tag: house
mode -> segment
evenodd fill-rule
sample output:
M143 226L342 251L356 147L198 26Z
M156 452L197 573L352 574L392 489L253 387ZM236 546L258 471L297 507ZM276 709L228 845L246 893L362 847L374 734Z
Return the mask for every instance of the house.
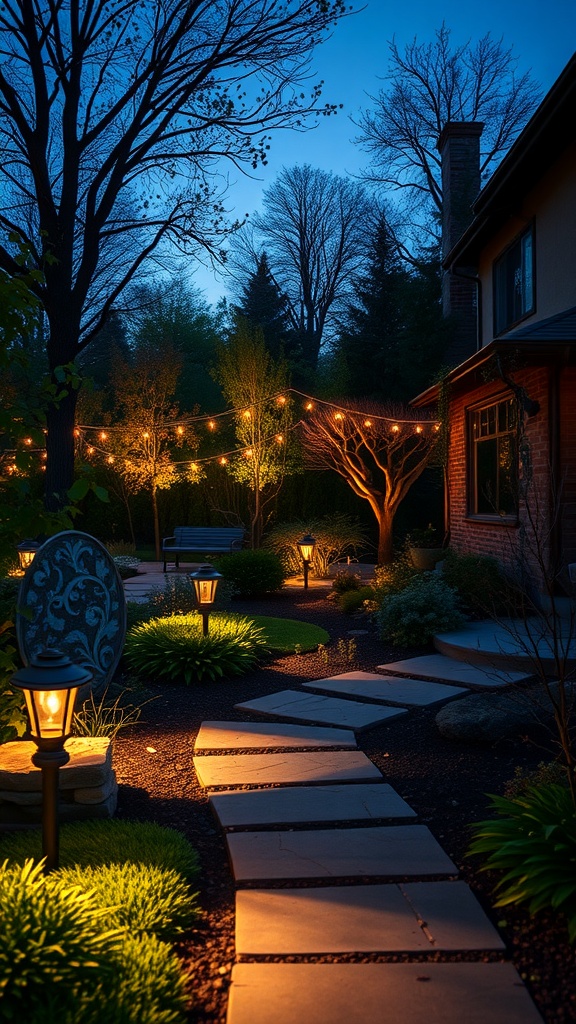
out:
M444 405L449 426L445 495L446 525L454 551L490 554L507 563L519 560L523 545L535 579L542 576L541 555L560 588L569 591L569 565L576 562L576 54L570 61L487 184L479 191L479 144L482 124L448 124L440 139L444 196L443 233L443 304L455 327L455 348L450 370L441 386L432 387L412 401L416 407Z

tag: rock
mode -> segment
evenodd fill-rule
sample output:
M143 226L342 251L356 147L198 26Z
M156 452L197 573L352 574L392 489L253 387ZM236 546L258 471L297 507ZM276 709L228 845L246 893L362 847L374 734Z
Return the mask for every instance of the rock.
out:
M551 716L550 708L546 709L541 692L519 691L515 693L502 694L492 693L475 694L450 703L440 709L435 720L440 733L447 738L490 744L507 736L520 734L524 730L550 720Z
M108 779L104 785L74 789L74 802L80 804L97 804L107 801L110 796L117 793L118 786L116 780L115 772L111 771Z
M111 740L106 737L72 737L65 743L65 749L70 753L70 762L60 770L59 783L61 790L101 786L107 782L111 771L112 747ZM31 758L36 749L35 743L21 740L0 745L0 790L23 792L40 792L42 787L41 778L41 771L32 764Z

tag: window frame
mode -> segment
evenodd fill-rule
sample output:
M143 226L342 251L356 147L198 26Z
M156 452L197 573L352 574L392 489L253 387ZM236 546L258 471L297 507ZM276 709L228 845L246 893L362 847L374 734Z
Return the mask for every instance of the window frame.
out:
M535 221L531 220L528 226L523 228L506 246L493 261L492 268L493 320L493 333L495 337L505 334L526 319L536 313L536 238ZM498 269L502 266L505 259L509 256L516 246L522 243L522 239L531 236L531 249L532 257L531 280L532 287L531 304L522 314L514 319L506 320L505 324L499 325L498 318L499 297L500 291L498 285ZM510 292L506 291L507 298Z
M478 512L478 486L477 461L478 439L475 435L474 428L474 422L480 412L504 403L515 402L514 395L509 391L501 391L475 402L466 408L465 412L466 420L466 481L467 485L466 506L466 519L471 521L488 523L492 525L517 526L519 521L519 507L518 496L516 500L516 507L514 512L503 514L496 512ZM497 438L508 435L512 435L515 446L515 468L516 486L520 484L519 431L518 417L516 423L512 429L505 432L496 432L493 436Z

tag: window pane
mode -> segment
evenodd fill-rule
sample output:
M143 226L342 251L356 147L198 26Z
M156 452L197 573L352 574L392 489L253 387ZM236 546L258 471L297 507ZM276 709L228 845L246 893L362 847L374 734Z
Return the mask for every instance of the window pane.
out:
M476 512L480 514L495 514L497 510L496 504L497 498L497 472L496 468L497 458L497 439L489 439L478 443L476 447L476 475L477 505Z

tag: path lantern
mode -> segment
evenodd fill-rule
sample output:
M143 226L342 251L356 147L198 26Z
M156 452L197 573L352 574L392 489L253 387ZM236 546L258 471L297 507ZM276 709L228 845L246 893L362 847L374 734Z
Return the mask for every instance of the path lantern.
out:
M40 546L38 542L30 539L26 539L17 545L17 549L19 562L19 567L22 575L24 574L27 568L31 565Z
M59 854L59 830L58 809L59 769L69 762L70 756L64 748L65 741L70 736L75 700L79 687L91 681L92 675L88 670L74 665L66 655L52 649L44 649L32 658L29 665L17 671L12 677L12 683L24 692L30 721L31 736L39 749L32 755L32 763L42 771L42 816L43 854L46 858L45 869L46 874L58 866Z
M308 534L303 537L297 544L303 562L304 582L304 589L308 589L308 577L309 567L313 559L315 550L316 542L315 538Z
M213 608L215 600L218 583L222 576L212 565L207 564L200 566L198 570L190 575L194 585L196 601L203 620L203 636L208 635L208 617Z

